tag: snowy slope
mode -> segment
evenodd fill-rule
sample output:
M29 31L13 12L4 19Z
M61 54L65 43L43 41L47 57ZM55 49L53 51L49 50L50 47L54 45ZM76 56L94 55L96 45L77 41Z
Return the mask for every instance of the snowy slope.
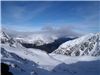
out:
M29 73L25 75L30 75L30 74L32 70L34 68L34 64L35 66L40 65L44 67L48 65L51 66L52 69L54 66L55 65L56 66L55 62L56 63L58 62L48 56L46 53L39 50L33 49L28 49L21 47L11 47L8 45L2 45L1 52L1 57L2 55L1 59L2 57L2 62L4 62L8 64L10 63L10 65L13 64L11 65L15 65L19 66L19 70L18 68L19 71L17 71L16 67L15 70L15 71L19 72L20 73L20 67L21 69L25 69L26 73L28 68L29 68L28 72ZM22 74L20 74L18 75L21 75L25 74L22 72ZM14 71L15 75L17 75L19 74L17 73L18 74L16 74ZM13 66L12 68L14 69ZM32 66L33 64L33 67ZM30 70L31 68L31 71Z
M61 45L58 49L53 52L53 53L62 54L69 56L81 56L85 55L94 56L99 56L100 54L100 33L95 33L97 34L90 33L90 34L83 36L77 39L66 42Z
M8 64L10 68L10 72L14 73L12 74L15 75L67 75L65 74L71 75L75 75L73 74L78 75L96 75L100 74L100 66L97 65L100 65L100 57L82 56L84 57L67 57L63 55L51 54L49 55L42 51L33 49L28 49L19 47L15 48L9 47L9 45L2 45L1 54L2 52L1 62ZM74 65L74 69L73 67Z
M10 68L10 72L14 73L12 74L15 75L99 75L100 73L100 56L95 57L91 56L72 57L67 56L63 55L56 54L50 53L52 54L47 54L47 53L38 49L24 48L26 47L24 47L18 42L17 41L6 34L9 38L8 40L10 40L8 41L3 42L5 43L1 43L1 55L0 53L1 58L1 62L7 64ZM11 41L12 40L14 40L14 42L8 42ZM3 40L5 37L4 35Z

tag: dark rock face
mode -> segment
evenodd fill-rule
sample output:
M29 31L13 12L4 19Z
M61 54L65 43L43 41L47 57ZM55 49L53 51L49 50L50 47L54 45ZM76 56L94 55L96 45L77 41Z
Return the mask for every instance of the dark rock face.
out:
M7 64L1 63L1 75L14 75L10 72L9 71L9 66Z
M70 40L75 39L73 38L60 38L51 43L42 45L40 46L36 46L35 44L23 43L22 44L24 47L29 48L34 48L43 50L47 52L47 53L51 53L52 52L56 49L63 43Z

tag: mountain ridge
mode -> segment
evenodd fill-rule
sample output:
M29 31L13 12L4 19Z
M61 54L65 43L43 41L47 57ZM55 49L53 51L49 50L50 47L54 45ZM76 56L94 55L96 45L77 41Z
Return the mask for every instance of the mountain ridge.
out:
M79 38L69 41L66 42L61 45L59 45L61 46L52 53L63 54L69 56L81 56L85 55L98 56L100 55L100 33L96 33L96 34L91 33L89 34L88 34Z

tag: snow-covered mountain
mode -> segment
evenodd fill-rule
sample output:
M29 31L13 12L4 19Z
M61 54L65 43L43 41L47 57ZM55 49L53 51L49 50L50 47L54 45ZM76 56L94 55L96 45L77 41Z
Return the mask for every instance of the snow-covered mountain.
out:
M2 31L0 33L1 44L8 44L10 46L14 47L21 46L21 42L20 44L17 40L10 36L6 33Z
M6 33L1 31L0 34L1 43L3 43L8 42L10 38Z
M23 32L20 33L16 31L12 31L15 33L13 33L10 31L6 29L4 29L1 33L1 40L2 38L1 42L4 43L4 40L6 44L8 41L10 45L13 45L14 42L18 43L18 42L23 46L27 48L34 48L43 50L47 52L47 53L51 53L52 52L59 47L59 45L69 40L71 40L75 38L67 37L58 37L54 35L50 34L50 35L46 33L39 33L41 32L37 33L28 32L24 33L26 32L21 33Z
M21 45L22 44L15 39L8 35L8 34L4 32L0 35L1 41L3 40L5 41L1 42L1 53L0 55L1 59L1 63L4 65L4 64L8 65L9 69L9 73L12 73L14 75L68 75L66 74L71 75L96 75L100 74L100 66L97 65L100 65L100 57L87 56L75 57L69 57L64 55L54 54L53 53L49 54L48 54L44 51L37 49L31 48L27 48ZM5 72L5 67L6 67L7 69L7 66L5 66L4 68L3 66L2 68L4 72L4 74L8 75L8 71L7 73ZM73 67L74 65L74 69ZM3 73L1 74L3 75Z
M57 37L55 36L53 36L45 34L31 34L33 35L29 35L25 37L16 37L16 40L20 41L21 43L25 43L34 44L38 46L46 44L53 42L55 42L53 41L57 39Z
M1 31L1 35L3 33L4 36L7 34L11 37L20 42L21 43L23 43L34 44L38 46L50 43L54 42L57 38L58 40L58 37L54 35L45 33L46 32L20 32L12 30L8 30L7 28L3 28L2 33ZM6 34L5 35L5 33L6 33ZM4 37L3 36L3 38L4 38Z
M86 55L93 56L100 56L100 33L95 33L97 34L90 33L90 34L83 36L74 40L69 41L64 43L61 45L59 45L61 46L52 53L54 53L61 54L69 56L82 56Z
M23 44L30 44L34 45L39 46L52 43L56 41L54 40L57 40L61 38L65 38L70 39L75 38L79 36L81 36L77 34L76 36L74 33L72 37L69 33L64 34L66 33L59 32L59 30L55 32L56 31L49 32L51 31L41 31L27 32L22 32L9 29L5 28L2 28L2 32L6 33L8 35L14 39L18 41ZM65 35L62 35L63 34Z

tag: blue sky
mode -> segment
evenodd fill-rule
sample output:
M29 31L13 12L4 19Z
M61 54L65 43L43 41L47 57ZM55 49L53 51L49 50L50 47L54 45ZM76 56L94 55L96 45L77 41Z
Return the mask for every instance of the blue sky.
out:
M72 28L72 30L81 33L85 33L96 32L100 32L99 28L100 26L100 2L91 2L85 1L87 2L80 1L82 2L75 1L77 2L71 1L72 2L64 1L57 1L59 2L53 1L46 1L48 2L42 1L43 2L35 1L4 1L1 5L1 16L2 20L1 20L3 28L4 27L9 28L20 31L33 31L40 30L42 27L49 26L57 28L63 27Z

